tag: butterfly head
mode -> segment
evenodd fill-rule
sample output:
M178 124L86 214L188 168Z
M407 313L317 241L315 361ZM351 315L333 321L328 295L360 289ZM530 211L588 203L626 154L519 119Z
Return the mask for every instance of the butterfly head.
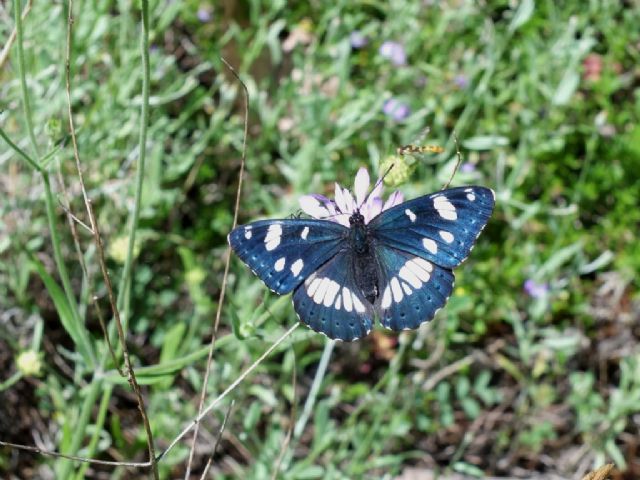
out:
M364 225L365 221L365 217L360 213L359 209L355 209L357 210L349 217L349 222L350 226L359 225Z

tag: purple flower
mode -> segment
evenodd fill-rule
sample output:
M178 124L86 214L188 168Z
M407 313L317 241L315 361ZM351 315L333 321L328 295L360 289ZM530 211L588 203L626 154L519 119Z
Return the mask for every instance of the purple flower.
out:
M475 171L476 169L475 164L470 162L466 162L461 165L460 169L462 173L471 173Z
M206 23L210 21L211 21L212 17L210 9L204 7L200 7L197 12L197 17L202 23Z
M382 108L384 114L390 117L399 122L405 120L411 113L410 109L408 105L394 98L392 98L385 101Z
M458 88L463 89L467 88L469 84L469 81L467 77L463 74L459 74L454 77L454 83Z
M377 181L372 191L367 195L370 183L370 178L367 169L363 167L359 169L355 178L353 194L347 189L336 183L334 201L318 194L310 194L300 197L299 202L301 209L313 218L330 220L349 227L349 217L354 213L358 212L362 214L366 223L385 210L403 202L404 198L401 192L394 191L384 203L381 195L383 187L381 179Z
M386 41L380 46L379 53L382 57L391 61L394 65L398 66L402 66L406 64L406 53L403 45L397 42L391 41Z
M547 295L549 288L548 284L545 282L541 283L537 283L534 279L527 279L524 283L523 287L525 291L530 297L535 298L541 298Z
M361 32L357 30L350 33L350 44L353 49L360 49L367 45L369 40L366 36L361 33Z

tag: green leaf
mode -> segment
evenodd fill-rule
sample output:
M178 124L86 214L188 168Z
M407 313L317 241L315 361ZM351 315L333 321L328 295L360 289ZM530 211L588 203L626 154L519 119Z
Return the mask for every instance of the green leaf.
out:
M567 104L579 86L580 76L574 65L571 65L565 72L552 98L552 105L561 106Z
M491 150L497 147L503 147L509 144L509 139L503 136L491 135L486 135L482 136L477 136L466 139L462 143L464 147L469 150Z
M174 325L165 335L160 355L160 364L164 364L175 359L175 358L185 334L186 327L184 323L181 322ZM167 378L157 384L158 388L165 389L169 388L172 382L172 378Z
M535 4L534 0L523 0L519 5L512 19L508 29L511 32L513 32L529 21L535 9Z
M54 303L57 313L64 328L72 339L79 353L80 353L88 366L92 364L90 352L89 338L85 327L77 321L62 289L55 280L46 270L43 264L34 257L30 255L30 266L38 273Z

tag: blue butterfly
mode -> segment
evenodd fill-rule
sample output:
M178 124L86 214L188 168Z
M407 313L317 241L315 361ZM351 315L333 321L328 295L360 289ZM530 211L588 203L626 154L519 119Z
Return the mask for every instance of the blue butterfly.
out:
M350 341L366 336L371 330L375 316L384 327L397 331L417 328L421 323L431 320L451 295L454 283L453 269L468 256L477 238L491 216L496 201L493 190L479 186L464 186L444 190L401 203L384 210L370 219L364 215L360 207L337 209L337 215L345 216L344 224L328 220L302 218L258 221L235 228L227 237L231 248L271 290L278 294L293 292L294 308L300 320L314 330L334 339Z

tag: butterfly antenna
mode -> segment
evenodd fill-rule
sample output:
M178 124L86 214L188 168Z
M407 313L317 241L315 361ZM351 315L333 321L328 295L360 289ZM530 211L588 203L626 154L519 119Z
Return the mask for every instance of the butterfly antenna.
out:
M455 131L452 134L454 141L456 149L457 162L456 163L453 171L447 183L443 186L441 190L447 189L452 181L460 165L462 160L462 156L460 151L458 139L456 134Z
M385 178L390 172L394 166L394 164L391 164L387 169L383 175L378 179L371 190L367 194L365 198L361 204L357 206L358 212L362 206L362 205L367 204L366 203L370 196L377 187L383 182Z

